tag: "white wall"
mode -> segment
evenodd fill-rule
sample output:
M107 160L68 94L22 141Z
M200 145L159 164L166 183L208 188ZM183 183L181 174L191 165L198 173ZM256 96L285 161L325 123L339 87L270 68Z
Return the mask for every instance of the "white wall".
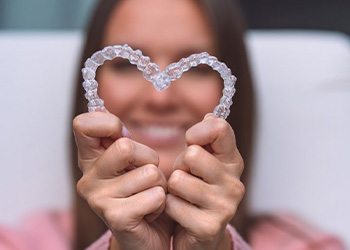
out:
M313 223L327 230L338 234L345 238L350 246L350 197L348 193L350 189L350 39L339 34L325 33L281 32L276 34L260 32L251 34L248 38L256 80L256 87L258 94L258 115L257 140L255 149L253 187L251 194L252 205L256 212L272 211L291 211L309 220Z
M258 121L254 163L253 187L250 193L254 211L258 212L287 210L300 215L320 227L340 235L350 244L350 199L348 194L350 170L350 44L348 38L335 33L274 32L253 32L248 35L248 39L258 96ZM77 33L0 33L0 99L2 104L0 152L1 165L0 212L0 223L14 224L24 214L30 211L55 207L63 208L69 206L71 185L68 164L68 139L71 132L71 122L69 117L71 106L73 76L76 72L76 63L79 52L81 36ZM239 92L239 81L237 87Z
M12 224L21 214L41 208L56 207L67 207L70 200L70 187L67 148L71 124L69 119L72 93L72 79L75 69L80 43L80 35L68 33L1 33L0 40L1 61L0 66L0 96L2 111L0 126L2 137L0 141L1 168L0 209L0 221Z

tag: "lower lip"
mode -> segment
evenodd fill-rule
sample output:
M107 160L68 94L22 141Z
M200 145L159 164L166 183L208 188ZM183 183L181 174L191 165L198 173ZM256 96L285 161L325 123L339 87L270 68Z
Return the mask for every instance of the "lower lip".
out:
M156 132L148 132L148 131L138 127L136 128L130 128L131 132L131 137L137 141L146 145L157 148L158 147L170 147L177 146L180 144L184 144L184 139L185 131L181 129L176 130L175 132L171 132L171 134L165 135L163 134L158 136Z

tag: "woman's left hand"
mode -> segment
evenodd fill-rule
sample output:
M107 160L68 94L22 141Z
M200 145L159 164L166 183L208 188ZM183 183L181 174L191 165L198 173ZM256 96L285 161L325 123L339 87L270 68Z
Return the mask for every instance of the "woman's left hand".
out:
M189 129L186 134L186 139L188 146L185 150L177 159L174 164L174 171L171 175L168 181L168 193L166 201L166 213L174 220L178 223L173 235L173 249L232 249L230 238L225 229L230 220L232 219L243 196L245 191L244 186L240 180L244 165L243 160L236 146L234 133L231 127L224 119L218 118L209 113L203 120Z

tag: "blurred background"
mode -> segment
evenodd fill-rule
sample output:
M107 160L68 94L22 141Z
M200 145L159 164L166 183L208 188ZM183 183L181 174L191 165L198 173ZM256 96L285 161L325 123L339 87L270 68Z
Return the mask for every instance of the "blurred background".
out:
M325 230L340 236L350 245L350 181L350 13L350 0L241 0L242 8L248 24L247 43L256 86L258 112L253 167L252 187L249 192L253 213L270 212L290 212ZM71 121L70 115L73 79L77 73L77 65L85 23L96 0L0 0L0 99L2 104L0 152L1 166L0 199L0 224L16 224L23 215L39 209L67 208L70 203L72 186L70 176L68 150Z
M350 34L350 18L349 16L350 4L349 0L309 0L305 1L301 0L285 0L281 1L275 0L240 0L249 27L255 29L310 29L339 31ZM27 1L17 0L0 0L0 28L4 30L74 30L83 28L89 15L90 10L93 6L96 0L31 0Z

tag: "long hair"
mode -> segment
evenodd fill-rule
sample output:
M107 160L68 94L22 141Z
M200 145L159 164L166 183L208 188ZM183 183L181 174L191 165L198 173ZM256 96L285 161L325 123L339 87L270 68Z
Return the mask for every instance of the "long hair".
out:
M245 170L241 178L246 187L248 186L248 181L250 166L250 161L252 148L254 117L254 95L244 40L245 27L238 5L232 0L202 0L197 2L208 17L213 30L218 49L218 58L227 64L238 78L237 87L237 91L234 97L230 115L228 121L234 129L238 148L245 162ZM84 200L83 201L75 191L74 207L75 211L75 236L74 249L83 249L97 239L107 228L100 218L95 215ZM104 30L111 14L119 2L118 0L99 0L96 6L86 32L85 43L83 48L79 67L82 69L84 61L96 51L102 49L102 40L104 36ZM81 84L83 80L79 70L77 70L78 74L75 84L75 97L72 118L81 113L87 112L86 102ZM246 235L245 226L249 214L246 200L248 198L244 198L240 205L232 222L235 227L245 238ZM71 156L72 168L75 184L81 178L82 174L78 168L77 157L77 150L75 144L73 134L71 140Z

